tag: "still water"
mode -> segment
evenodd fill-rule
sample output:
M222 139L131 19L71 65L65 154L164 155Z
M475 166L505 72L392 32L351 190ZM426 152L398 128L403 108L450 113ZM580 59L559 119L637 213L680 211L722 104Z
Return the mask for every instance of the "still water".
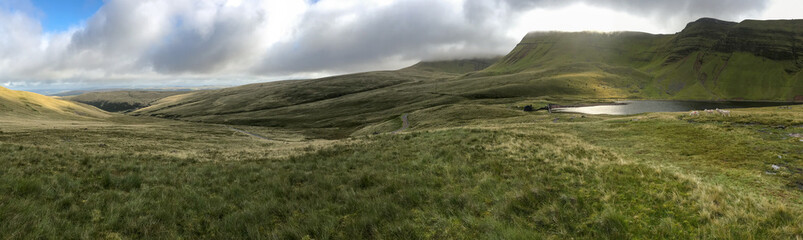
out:
M803 103L775 102L756 102L738 101L734 102L724 101L661 101L645 100L643 101L617 101L616 104L577 107L553 108L551 112L565 112L589 114L627 115L649 112L681 112L694 110L715 109L723 109L744 108L757 107L780 106L799 104Z

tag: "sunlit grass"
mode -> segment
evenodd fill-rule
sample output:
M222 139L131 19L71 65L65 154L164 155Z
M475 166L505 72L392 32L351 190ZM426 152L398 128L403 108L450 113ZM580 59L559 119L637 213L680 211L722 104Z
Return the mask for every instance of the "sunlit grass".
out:
M483 238L788 238L800 236L803 225L801 214L801 150L798 139L777 137L801 132L795 125L803 112L799 105L790 109L769 108L734 110L732 117L714 116L687 117L684 113L659 113L615 117L566 114L527 113L510 107L511 103L447 105L410 112L411 129L402 134L368 133L337 141L314 140L303 131L250 127L245 130L278 140L263 140L220 126L120 116L101 121L26 122L10 121L0 128L0 232L11 238L43 237L48 238L310 238L321 239L388 238L397 239L428 238L452 239ZM398 116L378 125L395 130ZM779 120L789 124L785 129L775 128ZM771 128L773 134L761 132Z

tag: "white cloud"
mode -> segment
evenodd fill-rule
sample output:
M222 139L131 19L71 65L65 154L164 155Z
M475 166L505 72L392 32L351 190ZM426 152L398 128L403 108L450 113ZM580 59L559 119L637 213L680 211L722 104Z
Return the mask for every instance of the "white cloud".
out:
M637 31L657 33L670 33L677 29L668 29L664 26L653 21L646 17L637 16L623 12L618 12L610 9L592 6L584 3L578 3L555 9L544 9L540 8L525 12L518 20L516 25L508 31L508 35L512 37L523 37L527 32L534 31L598 31L602 32L623 31ZM581 19L576 16L583 16Z
M770 0L767 8L760 14L759 19L799 19L803 18L803 1L797 0Z
M28 0L0 0L0 80L7 86L60 84L85 85L153 84L166 83L240 83L288 78L315 77L348 72L399 68L422 59L463 58L507 53L526 32L537 30L554 30L575 31L586 30L607 31L630 30L658 33L678 32L686 22L705 16L736 20L743 18L801 18L799 0L763 0L711 0L707 1L677 0L658 1L648 0L376 0L322 0L314 4L306 0L108 0L94 16L64 32L43 32L39 21L43 17Z

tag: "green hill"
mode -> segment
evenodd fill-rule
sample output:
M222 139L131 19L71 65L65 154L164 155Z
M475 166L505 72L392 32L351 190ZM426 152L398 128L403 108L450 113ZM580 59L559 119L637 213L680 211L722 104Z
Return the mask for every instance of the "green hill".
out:
M147 115L203 122L280 127L327 129L329 137L343 137L373 124L395 120L402 114L430 107L469 101L514 101L525 98L580 101L598 101L602 99L759 100L784 101L803 100L803 59L798 48L803 45L803 20L747 21L736 23L705 18L688 24L684 30L676 34L662 35L634 32L597 33L593 32L536 32L527 34L511 52L502 58L425 62L400 70L362 73L309 80L272 82L172 96L156 102L152 106L135 111L134 115Z
M84 93L79 95L62 97L62 99L88 104L109 112L114 112L129 111L148 106L153 102L159 99L170 96L187 93L186 91L110 91L106 92L92 92Z
M468 73L483 70L497 62L501 58L477 58L475 59L458 60L438 61L423 61L407 68L402 69L402 71L416 71L432 73L433 74L457 76Z
M90 118L101 118L108 117L109 114L96 108L82 104L58 99L34 93L22 91L15 91L0 87L0 116L5 119L22 118L71 119Z
M461 101L463 97L440 94L432 91L418 91L418 87L445 81L488 64L488 60L474 60L422 63L411 67L395 71L385 71L361 73L310 80L294 80L254 84L217 90L201 91L168 97L155 102L152 106L134 111L133 115L145 115L205 122L295 128L312 128L325 129L326 137L344 137L367 124L395 118L399 113Z
M797 22L778 22L776 28L753 26L777 22L734 23L703 19L677 35L653 35L642 33L531 33L505 58L425 62L400 70L362 73L309 80L270 82L216 90L196 91L162 98L130 114L174 118L182 121L106 113L91 106L26 92L0 89L0 235L7 238L80 239L649 239L803 239L803 105L734 109L729 115L661 112L622 116L523 112L517 105L603 100L607 98L786 99L800 92L796 41L781 39ZM396 134L378 134L398 130L404 120L409 128ZM257 125L234 126L198 122ZM741 90L756 94L751 96L737 95ZM764 31L761 37L746 37ZM762 31L735 30L740 27Z
M559 78L581 93L597 93L610 87L613 91L602 91L613 97L713 100L766 100L789 101L803 97L803 76L799 73L803 65L803 53L799 49L803 44L803 20L746 21L735 23L705 18L688 24L684 30L674 35L657 35L630 32L604 33L581 32L577 33L548 32L530 33L502 60L481 72L480 76L530 74L532 80Z

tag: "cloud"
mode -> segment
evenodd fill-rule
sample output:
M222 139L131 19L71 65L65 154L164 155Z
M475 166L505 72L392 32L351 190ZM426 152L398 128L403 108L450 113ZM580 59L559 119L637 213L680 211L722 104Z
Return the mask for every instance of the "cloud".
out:
M480 19L468 18L461 9L461 4L455 1L408 0L377 6L369 2L359 2L347 7L320 4L312 7L305 15L300 28L294 38L276 45L267 52L264 61L261 65L260 73L289 73L303 71L321 71L358 70L372 64L390 64L395 61L427 59L461 58L492 55L502 53L510 48L513 41L504 35L504 28L493 23L495 19Z
M710 17L728 19L733 19L749 13L760 13L767 5L768 0L493 0L489 2L502 2L513 9L526 10L537 8L548 8L563 7L578 3L584 3L593 6L605 8L630 13L636 15L660 18L689 17L695 18L706 17ZM468 2L488 2L487 0L468 0Z
M293 0L109 0L82 25L63 32L43 32L41 25L42 14L27 0L0 0L0 81L9 86L41 84L82 84L87 85L127 83L151 84L169 79L185 79L189 83L211 78L219 82L257 80L272 78L314 76L338 73L398 68L420 60L463 58L504 54L522 37L509 34L512 29L536 29L539 22L522 22L522 16L535 11L551 11L581 3L595 8L608 9L614 14L620 12L646 19L652 23L669 24L668 29L680 30L685 23L704 16L735 20L748 16L758 16L767 6L766 0L530 0L323 0L319 1ZM590 21L587 16L565 16Z
M761 12L766 6L767 0L684 0L662 1L638 0L602 0L598 1L587 1L587 4L621 10L639 15L648 16L653 16L658 18L679 17L689 18L693 20L702 17L710 17L731 20L739 20L736 18L749 14L753 14Z
M252 66L271 45L289 35L303 12L307 7L305 2L299 1L265 2L238 2L229 1L223 6L208 5L186 9L181 13L183 19L177 22L177 26L170 32L147 59L157 72L166 74L179 73L212 73L224 70L232 70L245 71ZM199 7L206 10L197 11Z

